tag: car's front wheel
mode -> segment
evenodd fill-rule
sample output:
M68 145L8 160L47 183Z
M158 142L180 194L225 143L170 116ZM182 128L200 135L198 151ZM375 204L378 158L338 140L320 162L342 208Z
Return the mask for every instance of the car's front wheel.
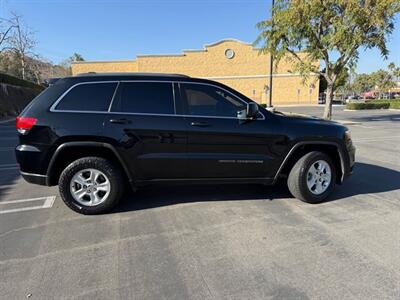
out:
M120 170L109 161L103 158L97 157L85 157L74 161L65 168L60 177L59 182L59 190L62 198L66 205L75 211L84 214L99 214L108 212L116 205L122 196L123 186L123 179Z
M315 151L303 155L303 157L299 159L290 172L288 179L288 186L289 190L294 197L308 203L318 203L323 201L330 195L334 188L336 180L336 171L333 163L329 156L321 152Z

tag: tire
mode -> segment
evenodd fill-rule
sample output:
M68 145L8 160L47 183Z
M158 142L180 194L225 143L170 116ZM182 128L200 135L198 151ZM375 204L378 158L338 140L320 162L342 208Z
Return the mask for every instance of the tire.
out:
M304 155L303 157L299 159L290 171L287 183L289 190L294 197L304 202L315 204L324 201L332 192L334 188L336 180L336 170L334 165L329 156L321 152L314 151ZM318 170L319 175L314 175L313 171L317 169L320 165L326 172ZM327 174L330 167L330 180L327 184L329 176ZM328 169L324 163L326 163L329 167ZM308 183L312 185L310 189Z
M97 157L85 157L74 161L63 170L59 179L59 191L63 201L71 209L79 213L87 215L102 214L111 211L118 203L123 194L124 186L123 184L124 180L120 170L109 161L103 158Z

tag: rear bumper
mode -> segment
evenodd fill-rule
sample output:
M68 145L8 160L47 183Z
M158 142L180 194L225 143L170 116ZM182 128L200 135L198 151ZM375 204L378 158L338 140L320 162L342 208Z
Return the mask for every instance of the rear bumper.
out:
M41 185L48 186L48 177L45 175L22 172L21 170L21 175L24 179L26 181L30 183L35 184Z

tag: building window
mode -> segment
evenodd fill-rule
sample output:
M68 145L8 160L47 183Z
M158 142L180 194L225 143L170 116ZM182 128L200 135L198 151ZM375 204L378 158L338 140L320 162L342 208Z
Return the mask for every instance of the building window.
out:
M226 48L225 53L226 58L231 59L235 56L235 52L231 49L227 49Z

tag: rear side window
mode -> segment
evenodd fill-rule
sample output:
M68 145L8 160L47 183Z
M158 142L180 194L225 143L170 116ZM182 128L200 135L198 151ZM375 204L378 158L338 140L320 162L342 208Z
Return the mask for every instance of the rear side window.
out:
M173 89L172 83L168 82L124 82L120 84L118 95L112 109L115 112L132 113L168 114L175 114L174 104Z
M87 111L107 111L114 93L117 83L83 83L85 84L80 84L74 87L64 96L56 107L57 110Z

